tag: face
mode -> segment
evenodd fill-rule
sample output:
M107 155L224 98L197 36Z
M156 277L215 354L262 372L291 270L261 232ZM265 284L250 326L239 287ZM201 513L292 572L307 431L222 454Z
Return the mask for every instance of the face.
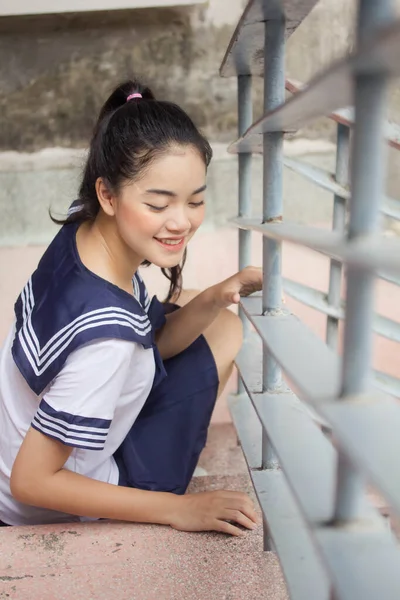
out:
M135 255L160 267L168 268L179 264L189 241L203 221L205 212L204 204L206 169L203 159L195 149L188 147L176 149L154 161L145 174L139 181L123 186L118 196L114 201L113 210L118 233L126 245Z

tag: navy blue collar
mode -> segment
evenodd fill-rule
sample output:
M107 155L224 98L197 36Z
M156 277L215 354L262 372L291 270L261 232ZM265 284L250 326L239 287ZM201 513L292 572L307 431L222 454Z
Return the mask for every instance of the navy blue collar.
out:
M134 296L98 276L86 268L80 259L76 245L76 232L79 224L73 223L62 227L44 254L36 270L22 291L15 304L16 332L12 348L13 357L18 368L32 390L37 394L42 393L60 371L71 352L90 341L103 338L116 338L139 343L146 348L154 347L154 330L161 326L165 319L162 304L155 298L150 302L145 286L138 273L133 277ZM157 384L165 374L161 359L155 348Z

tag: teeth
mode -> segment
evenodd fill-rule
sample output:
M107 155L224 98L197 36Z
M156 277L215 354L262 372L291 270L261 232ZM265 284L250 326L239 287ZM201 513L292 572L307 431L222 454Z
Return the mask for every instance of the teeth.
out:
M182 241L182 239L178 240L170 240L165 239L161 240L158 240L165 244L170 245L177 245L181 243Z

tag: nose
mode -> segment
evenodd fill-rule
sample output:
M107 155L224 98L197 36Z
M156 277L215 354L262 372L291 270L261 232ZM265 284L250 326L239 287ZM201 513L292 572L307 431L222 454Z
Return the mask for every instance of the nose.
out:
M169 218L165 225L167 230L171 232L178 233L185 233L190 231L191 227L191 223L185 208L176 208L173 213L169 215Z

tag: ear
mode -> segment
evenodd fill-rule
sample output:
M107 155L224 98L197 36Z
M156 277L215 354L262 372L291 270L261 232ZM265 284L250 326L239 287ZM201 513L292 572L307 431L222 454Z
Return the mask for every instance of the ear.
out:
M96 180L95 186L97 197L100 205L104 212L109 216L115 216L115 204L116 200L115 196L112 192L107 184L101 177Z

